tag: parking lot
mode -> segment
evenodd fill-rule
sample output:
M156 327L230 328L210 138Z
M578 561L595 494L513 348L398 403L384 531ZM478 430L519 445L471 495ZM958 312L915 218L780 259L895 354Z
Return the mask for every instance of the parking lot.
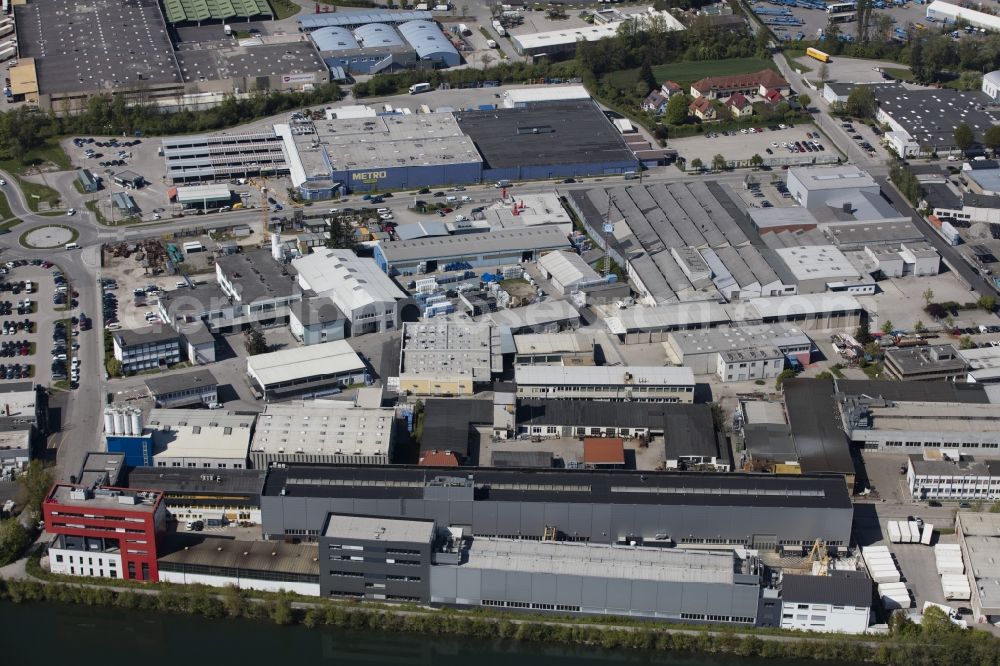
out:
M791 7L789 15L801 23L797 24L770 25L777 37L783 40L795 40L800 33L806 39L816 39L828 29L830 16L826 11L796 7ZM876 8L871 26L877 26L878 16L887 15L892 21L892 26L907 29L910 24L932 25L924 22L926 6L915 2L908 2L900 6L892 6L881 9ZM837 23L841 34L855 37L857 32L857 21ZM765 2L756 6L772 9L777 6Z
M756 154L765 159L790 158L801 159L803 163L810 163L817 157L840 156L835 147L809 123L783 129L779 126L759 126L759 132L742 131L714 132L706 124L706 134L699 136L673 139L668 142L689 165L696 158L700 159L706 167L710 167L714 156L719 153L728 161L746 161ZM811 142L820 148L803 145L803 142ZM793 149L797 141L801 147Z

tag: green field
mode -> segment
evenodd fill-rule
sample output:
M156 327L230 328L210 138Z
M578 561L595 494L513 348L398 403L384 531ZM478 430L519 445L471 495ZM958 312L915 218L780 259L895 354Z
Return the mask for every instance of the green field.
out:
M778 70L771 59L749 58L735 59L683 62L655 65L652 68L656 80L661 82L671 80L679 84L686 92L691 83L705 77L748 73L767 69ZM617 87L624 88L634 85L639 74L637 69L621 70L608 75L606 79Z
M805 72L811 72L815 66L819 65L819 62L807 56L804 49L785 49L783 52L787 60L792 66Z

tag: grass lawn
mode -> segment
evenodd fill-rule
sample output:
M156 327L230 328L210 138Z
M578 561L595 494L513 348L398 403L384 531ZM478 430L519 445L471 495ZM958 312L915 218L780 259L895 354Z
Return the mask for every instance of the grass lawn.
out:
M30 209L37 212L39 201L46 201L53 207L57 207L60 200L59 193L54 189L41 184L34 183L27 181L22 177L36 172L35 167L48 163L52 163L60 170L71 170L72 166L68 157L54 138L46 143L29 151L22 160L6 159L0 159L0 168L15 175L28 203ZM37 199L31 195L38 195Z
M7 233L14 227L22 223L22 219L14 218L6 222L0 223L0 233Z
M906 68L884 68L884 71L894 77L895 79L903 81L912 81L914 77L910 69Z
M300 11L301 7L289 0L271 0L271 5L275 14L275 18L279 20L287 18L296 14Z
M6 195L0 193L0 220L6 220L10 218L14 217L7 200Z
M773 61L769 59L749 58L684 62L652 66L653 74L657 81L671 80L679 84L686 92L691 83L705 77L748 73L767 69L778 70ZM606 79L619 88L626 88L635 84L638 74L638 68L626 70L621 70L607 75Z
M790 64L804 72L812 72L817 62L806 55L804 49L785 49L783 53Z

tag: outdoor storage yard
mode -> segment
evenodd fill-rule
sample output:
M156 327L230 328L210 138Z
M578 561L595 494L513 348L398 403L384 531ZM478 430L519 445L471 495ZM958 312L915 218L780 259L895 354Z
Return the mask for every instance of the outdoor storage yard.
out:
M769 26L780 40L815 39L830 26L831 14L825 10L826 3L817 3L817 7L823 5L824 9L816 9L799 6L790 7L769 2L757 2L751 7L757 16ZM925 6L914 2L907 2L901 5L894 5L890 2L885 2L886 8L875 10L875 16L886 15L893 21L892 25L906 30L909 24L924 23ZM857 28L857 21L845 21L836 24L841 34L855 36Z

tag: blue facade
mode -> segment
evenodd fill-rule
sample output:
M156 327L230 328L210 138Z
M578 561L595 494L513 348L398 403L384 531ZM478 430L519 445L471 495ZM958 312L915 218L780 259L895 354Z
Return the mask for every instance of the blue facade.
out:
M333 199L338 188L338 184L320 184L314 181L308 181L298 188L300 196L303 200L314 201L321 201Z
M121 453L125 455L125 464L130 467L147 466L153 466L153 444L151 436L124 436L108 435L106 439L106 449L108 453Z
M363 170L348 170L334 171L331 175L332 180L343 182L348 191L355 192L378 191L424 187L437 187L449 185L468 185L482 182L483 172L481 162L462 162L451 164L427 165L401 167L393 167L382 169L367 168Z
M603 163L588 163L545 165L522 165L505 168L487 168L483 170L483 178L486 183L504 179L509 180L540 180L573 177L584 177L621 174L637 170L639 164L638 160Z

